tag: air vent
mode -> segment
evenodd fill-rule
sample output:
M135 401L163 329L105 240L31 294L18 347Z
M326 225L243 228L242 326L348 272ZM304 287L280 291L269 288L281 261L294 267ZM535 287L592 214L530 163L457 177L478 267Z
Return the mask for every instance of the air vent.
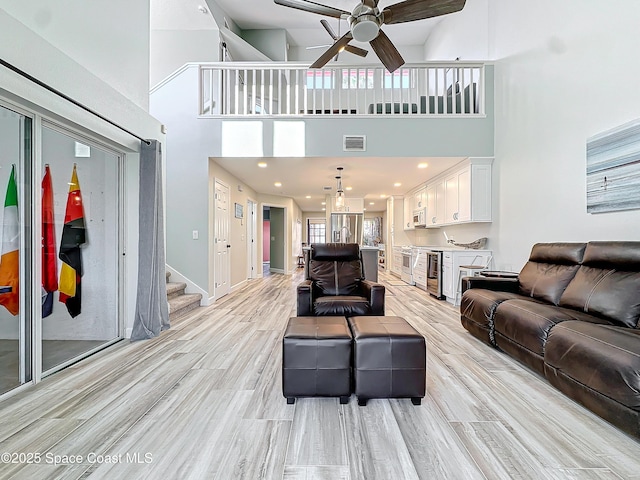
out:
M343 135L343 151L366 151L366 135Z
M325 191L331 191L332 189L332 187L330 186L324 186L323 189Z

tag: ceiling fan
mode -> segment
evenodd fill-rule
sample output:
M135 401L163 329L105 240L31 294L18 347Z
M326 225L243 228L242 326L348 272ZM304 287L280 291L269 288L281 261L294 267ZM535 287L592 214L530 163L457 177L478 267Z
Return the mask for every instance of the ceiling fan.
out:
M312 64L310 68L321 68L333 57L343 49L348 49L351 39L361 42L369 42L374 51L388 71L393 72L406 62L388 37L380 28L384 24L392 24L420 20L456 12L462 10L467 0L407 0L385 7L381 11L378 7L378 0L363 0L355 7L351 13L341 9L324 5L308 0L273 0L276 4L309 12L336 18L346 19L350 26L350 31L338 39Z
M365 58L369 51L352 45L346 45L336 53L335 57L336 61L339 53L343 50L348 52ZM338 23L338 34L336 34L332 28L327 20L323 19L319 21L331 37L335 43L339 40L340 30L340 23ZM332 45L322 45L318 46L305 47L308 49L325 48Z

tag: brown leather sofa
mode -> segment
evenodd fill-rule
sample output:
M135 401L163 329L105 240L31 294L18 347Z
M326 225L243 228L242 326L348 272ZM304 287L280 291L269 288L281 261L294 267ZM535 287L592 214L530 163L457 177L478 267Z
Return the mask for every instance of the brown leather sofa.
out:
M640 438L640 242L590 242L586 243L547 243L534 245L529 259L517 278L468 277L463 280L463 292L460 309L462 325L473 335L511 355L545 377L559 390L626 432Z
M306 279L297 286L297 316L366 316L371 315L384 316L384 306L385 286L364 279L362 262L358 244L335 243L312 244L308 253L305 269Z

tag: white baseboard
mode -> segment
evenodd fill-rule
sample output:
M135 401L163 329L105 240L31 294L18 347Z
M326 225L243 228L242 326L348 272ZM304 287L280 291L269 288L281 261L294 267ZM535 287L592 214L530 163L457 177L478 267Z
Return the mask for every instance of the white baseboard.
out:
M277 273L284 274L286 273L284 269L281 269L271 268L269 269L271 273Z
M186 277L176 270L167 264L165 267L166 271L170 272L170 281L175 282L179 282L184 283L188 286L185 289L185 293L200 293L202 296L200 304L202 306L208 306L211 304L210 300L209 293L191 281Z
M247 279L244 280L237 284L232 286L230 290L230 293L232 293L240 289L246 285L247 281Z

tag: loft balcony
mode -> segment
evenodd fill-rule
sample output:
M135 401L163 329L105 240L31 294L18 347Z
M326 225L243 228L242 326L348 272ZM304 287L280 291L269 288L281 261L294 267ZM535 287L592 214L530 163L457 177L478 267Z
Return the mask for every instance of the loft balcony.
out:
M392 73L377 65L339 66L320 69L309 69L307 64L275 63L208 63L199 65L200 89L200 116L244 117L269 116L385 116L481 117L485 115L485 65L481 63L443 63L408 64Z

